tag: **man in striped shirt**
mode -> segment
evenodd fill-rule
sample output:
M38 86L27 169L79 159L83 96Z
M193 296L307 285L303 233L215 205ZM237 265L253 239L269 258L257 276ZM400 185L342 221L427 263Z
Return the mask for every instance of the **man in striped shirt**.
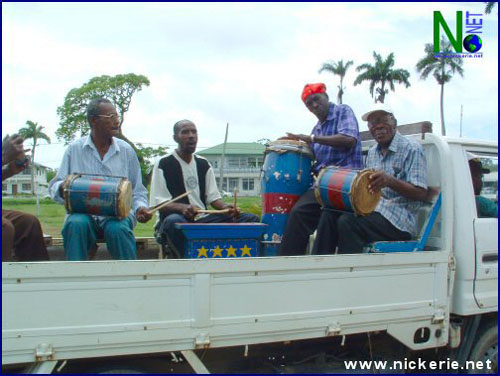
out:
M363 115L362 119L368 122L368 128L377 143L369 150L365 167L377 170L370 177L369 190L373 193L382 190L383 195L374 212L367 216L356 216L350 213L343 214L337 221L339 237L338 253L361 253L366 244L376 241L402 241L411 239L416 233L417 212L427 195L426 161L422 146L415 140L402 136L397 130L397 121L392 112L387 106L369 112Z
M288 138L309 143L314 152L315 162L312 170L316 176L322 168L332 165L353 169L361 169L363 166L361 148L361 142L357 120L352 109L348 105L331 103L326 92L326 86L322 83L305 85L302 94L302 99L309 111L315 115L318 120L310 135L287 133ZM337 246L337 233L335 229L335 222L340 213L334 212L327 216L315 196L312 186L297 202L291 210L288 222L283 236L280 255L297 255L304 254L310 236L316 229L323 234L321 238L317 236L313 247L313 254L331 253Z

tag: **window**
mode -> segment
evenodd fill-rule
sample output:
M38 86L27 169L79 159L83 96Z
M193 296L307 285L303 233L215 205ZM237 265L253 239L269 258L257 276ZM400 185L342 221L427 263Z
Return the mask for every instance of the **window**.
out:
M28 167L22 171L21 174L24 175L31 175L31 168L33 167Z
M238 178L229 178L229 191L232 192L233 192L235 188L238 188Z
M23 183L22 186L22 191L31 191L31 183Z
M479 153L468 153L470 171L472 179L472 183L476 200L477 211L479 217L491 217L495 216L493 213L498 210L498 156L482 155Z
M2 191L7 191L7 184L2 184Z
M250 191L254 190L254 179L248 178L243 178L242 181L242 189L245 191Z

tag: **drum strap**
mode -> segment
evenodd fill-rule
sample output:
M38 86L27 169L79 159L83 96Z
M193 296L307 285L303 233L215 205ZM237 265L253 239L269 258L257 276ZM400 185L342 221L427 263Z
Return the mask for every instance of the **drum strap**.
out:
M158 167L162 170L167 187L172 197L176 197L186 192L186 188L185 188L181 165L173 155L170 155L160 160ZM200 193L200 198L206 207L206 174L210 166L207 160L200 158L195 155L193 155L195 159L197 171ZM189 199L186 197L178 201L179 203L189 204ZM163 220L163 217L160 213L160 219Z

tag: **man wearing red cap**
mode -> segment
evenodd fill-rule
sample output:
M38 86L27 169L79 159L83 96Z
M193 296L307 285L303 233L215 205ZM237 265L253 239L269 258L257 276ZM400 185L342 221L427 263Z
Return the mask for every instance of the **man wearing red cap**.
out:
M304 141L310 144L315 156L315 163L313 167L313 172L316 176L322 168L332 165L352 169L363 169L361 142L357 120L351 108L344 104L335 104L330 102L324 83L306 84L302 93L302 99L308 109L317 117L318 121L310 135L287 133L288 138ZM317 228L322 233L322 237L317 236L313 248L313 254L329 252L336 248L338 235L336 229L335 222L340 213L335 212L328 216L324 215L311 187L298 201L292 209L283 237L281 247L281 255L295 255L304 254L310 234Z

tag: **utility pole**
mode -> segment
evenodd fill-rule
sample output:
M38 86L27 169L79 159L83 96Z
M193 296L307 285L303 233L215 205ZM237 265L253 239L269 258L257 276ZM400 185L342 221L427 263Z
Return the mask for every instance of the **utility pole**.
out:
M221 158L220 173L219 187L219 191L222 192L223 190L224 169L225 156L226 148L228 133L228 129L229 123L227 123L226 129L224 142L223 146L223 150Z
M462 136L462 126L463 110L463 105L461 105L460 121L460 139Z

